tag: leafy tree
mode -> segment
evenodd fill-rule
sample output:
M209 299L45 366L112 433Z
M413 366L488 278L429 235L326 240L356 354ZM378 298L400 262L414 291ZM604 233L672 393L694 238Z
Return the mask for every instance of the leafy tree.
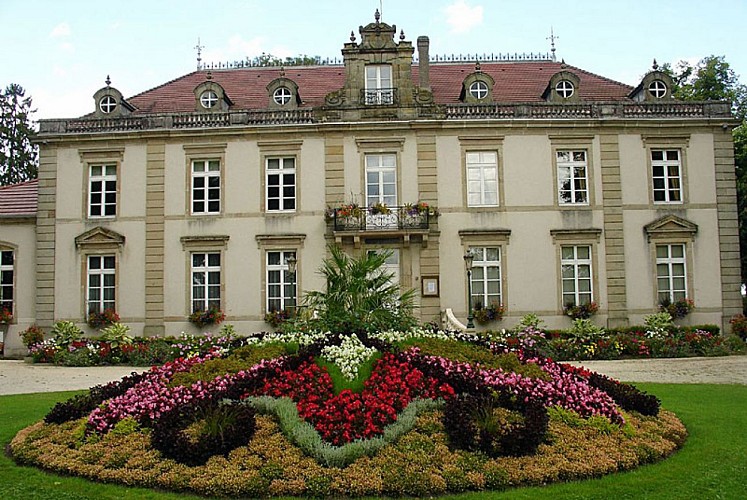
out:
M309 66L321 64L321 56L316 56L300 55L291 57L281 58L268 53L263 53L259 56L255 57L252 59L247 58L247 62L252 66L268 67L269 66Z
M389 253L364 253L360 258L351 258L339 247L330 247L331 257L325 259L320 272L326 279L326 291L310 291L305 294L299 321L294 327L305 327L339 333L369 332L379 330L407 329L415 325L416 321L413 315L414 301L414 289L401 293L399 286L392 281L393 273L384 272L382 268L385 263Z
M30 116L36 111L31 108L32 104L32 97L25 97L25 90L19 84L9 84L4 92L0 92L0 185L6 185L26 181L37 177L37 147L30 142L35 133L32 126Z

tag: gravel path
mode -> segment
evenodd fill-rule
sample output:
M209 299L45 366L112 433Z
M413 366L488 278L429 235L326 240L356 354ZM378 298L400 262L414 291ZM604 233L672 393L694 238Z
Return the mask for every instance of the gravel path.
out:
M572 363L623 381L632 382L747 384L747 356L730 356L724 357L607 361L585 361ZM108 366L104 367L61 367L39 364L32 364L14 360L0 360L0 395L85 389L95 385L119 379L135 371L145 371L143 367Z

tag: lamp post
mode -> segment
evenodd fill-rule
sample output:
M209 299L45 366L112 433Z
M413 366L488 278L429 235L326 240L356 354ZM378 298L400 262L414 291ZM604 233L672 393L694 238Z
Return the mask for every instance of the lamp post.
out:
M466 325L468 329L473 329L475 326L473 321L474 319L472 303L472 290L471 277L473 265L474 257L475 257L471 250L468 250L463 257L465 262L466 270L467 274L468 294L468 321Z
M295 316L296 304L296 300L297 290L295 290L297 282L296 277L297 270L297 266L298 260L293 252L285 261L288 268L287 273L288 271L289 278L291 278L294 286L293 306L293 310L292 315Z

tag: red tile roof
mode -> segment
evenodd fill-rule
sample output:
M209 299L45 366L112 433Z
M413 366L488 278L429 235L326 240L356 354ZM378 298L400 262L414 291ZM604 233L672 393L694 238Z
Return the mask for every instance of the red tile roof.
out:
M36 216L37 210L38 188L38 180L33 180L18 184L0 187L0 217Z
M583 101L612 101L627 100L632 87L559 62L545 61L526 62L492 62L481 63L482 72L488 74L494 79L493 98L497 103L543 102L542 95L552 75L564 69L573 72L580 78L579 95ZM233 103L232 110L267 109L270 97L266 87L272 81L281 76L281 67L254 67L240 69L212 70L212 79L222 86ZM130 98L126 100L138 109L135 113L157 113L190 112L195 110L194 88L207 80L207 71L196 71ZM303 107L323 106L325 94L343 88L346 69L342 66L285 67L285 77L292 80L298 85ZM430 65L430 82L436 104L458 103L463 79L475 70L474 63L436 63ZM418 78L418 66L413 64L412 77L417 86Z

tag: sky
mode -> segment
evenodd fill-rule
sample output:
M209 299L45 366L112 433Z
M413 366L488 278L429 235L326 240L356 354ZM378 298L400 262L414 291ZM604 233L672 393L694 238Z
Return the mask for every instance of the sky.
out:
M129 0L125 2L70 0L0 0L0 86L19 83L33 99L34 119L79 117L94 110L93 94L104 86L108 74L112 83L127 98L196 70L198 37L204 62L223 62L250 59L265 52L281 57L301 55L336 58L353 30L359 41L358 27L373 22L375 9L382 9L382 21L396 25L413 44L421 34L430 37L430 55L549 52L551 28L554 34L558 60L630 85L637 85L656 59L659 64L684 60L695 63L707 55L724 56L743 82L747 84L747 54L741 41L747 21L747 0L575 0L562 2L555 0L286 0L271 2L264 0Z

